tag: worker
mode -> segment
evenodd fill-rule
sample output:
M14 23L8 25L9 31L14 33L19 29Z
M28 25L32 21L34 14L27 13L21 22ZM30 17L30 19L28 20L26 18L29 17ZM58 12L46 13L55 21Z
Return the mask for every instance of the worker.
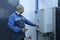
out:
M9 16L8 23L9 28L13 31L12 36L12 40L24 40L25 36L25 32L27 31L25 28L25 23L32 26L36 27L40 27L39 26L33 23L27 19L22 15L20 15L24 12L24 8L23 5L19 4L21 5L19 5L16 7L16 11Z

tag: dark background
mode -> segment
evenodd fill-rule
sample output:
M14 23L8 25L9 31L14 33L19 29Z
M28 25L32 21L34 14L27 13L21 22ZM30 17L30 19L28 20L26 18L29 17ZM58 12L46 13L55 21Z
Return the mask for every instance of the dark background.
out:
M58 0L58 5L60 8L60 0Z
M56 8L56 40L60 40L60 8Z
M13 12L15 12L15 9L18 4L19 4L19 0L0 0L0 40L11 40L11 32L10 32L7 24L8 20L8 16Z
M56 40L60 40L60 0L58 0L58 8L56 8Z

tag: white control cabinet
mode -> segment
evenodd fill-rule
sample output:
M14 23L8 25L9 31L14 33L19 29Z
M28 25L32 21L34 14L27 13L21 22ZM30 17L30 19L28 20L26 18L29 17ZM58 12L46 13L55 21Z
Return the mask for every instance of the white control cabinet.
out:
M53 32L54 28L54 10L55 12L54 8L43 8L45 9L40 9L38 10L38 14L35 15L36 21L36 25L37 23L40 27L36 29L42 33L48 33Z

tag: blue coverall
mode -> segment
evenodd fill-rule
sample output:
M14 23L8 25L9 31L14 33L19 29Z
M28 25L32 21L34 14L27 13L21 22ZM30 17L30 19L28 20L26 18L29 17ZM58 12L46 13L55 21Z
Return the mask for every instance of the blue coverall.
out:
M13 13L9 16L8 23L9 28L13 31L12 38L12 40L20 40L24 38L25 37L25 33L24 33L21 31L23 27L24 29L25 27L25 23L32 26L36 26L36 25L24 17L25 16L19 15L15 12Z

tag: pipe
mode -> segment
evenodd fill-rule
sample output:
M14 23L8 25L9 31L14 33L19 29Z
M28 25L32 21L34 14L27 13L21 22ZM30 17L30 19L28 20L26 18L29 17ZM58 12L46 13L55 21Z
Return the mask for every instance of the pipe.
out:
M36 5L35 6L35 14L38 14L38 0L35 0ZM36 40L38 40L38 31L36 31Z
M35 9L35 14L39 13L38 12L38 0L36 0L35 4L36 2Z

